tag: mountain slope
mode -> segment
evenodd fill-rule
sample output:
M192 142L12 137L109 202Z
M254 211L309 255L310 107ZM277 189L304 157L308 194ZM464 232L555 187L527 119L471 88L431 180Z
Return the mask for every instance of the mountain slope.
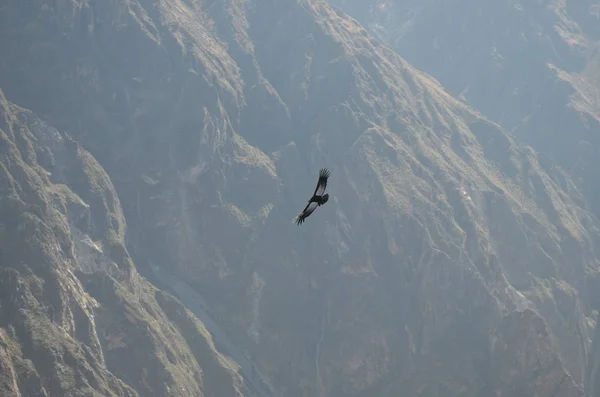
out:
M170 296L157 290L138 275L124 245L125 223L118 199L108 176L92 156L69 137L48 126L30 112L9 103L0 90L0 255L0 364L1 370L0 387L3 396L139 396L157 396L242 395L244 387L232 364L217 352L203 325Z
M388 44L413 65L437 78L449 92L479 110L488 118L496 122L571 173L588 199L590 209L600 215L600 191L595 183L597 164L597 149L600 145L600 103L598 99L600 32L599 3L594 0L575 1L571 0L534 2L504 1L485 3L468 0L447 1L379 0L366 1L348 0L331 0L355 17L380 39Z
M363 395L452 396L504 395L579 396L595 314L590 304L597 289L598 259L593 252L599 241L595 221L585 210L581 195L566 174L543 166L533 150L519 145L502 128L448 95L439 85L377 42L350 17L320 1L142 1L22 6L10 1L0 15L0 34L9 38L0 49L6 56L0 64L0 84L15 103L30 108L74 136L101 163L116 188L127 224L127 247L140 271L151 278L150 267L166 268L199 291L210 312L233 343L244 350L280 395L359 396ZM289 221L304 206L321 166L331 168L331 200L299 229Z
M593 343L592 348L590 352L590 357L588 365L588 369L586 373L586 386L585 384L586 397L592 397L596 395L600 386L600 325L597 324Z

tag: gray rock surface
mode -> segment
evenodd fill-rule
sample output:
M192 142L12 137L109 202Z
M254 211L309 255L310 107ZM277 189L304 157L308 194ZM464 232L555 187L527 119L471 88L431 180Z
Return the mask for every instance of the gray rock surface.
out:
M547 167L532 148L519 144L506 130L448 94L435 80L414 68L348 16L321 1L264 0L242 1L91 0L30 3L7 1L0 13L1 46L0 85L10 101L29 109L60 131L69 132L77 154L74 165L48 155L43 167L54 176L72 172L70 194L63 199L75 226L63 233L81 238L73 249L82 274L97 265L96 275L82 283L94 299L105 304L94 311L94 321L109 329L96 351L104 355L106 369L139 395L167 395L180 385L192 395L228 395L246 392L234 364L226 360L209 341L200 322L167 295L154 289L136 271L152 279L151 265L159 264L201 293L215 322L237 349L245 351L279 396L483 396L580 396L595 318L591 302L599 266L597 221L585 208L583 196L567 173ZM322 166L331 168L330 202L298 228L290 219L303 208ZM25 164L39 164L26 145L18 150ZM45 201L33 195L12 205L44 206ZM111 350L107 344L123 340L131 350ZM172 344L184 346L173 359ZM21 178L10 173L6 186Z

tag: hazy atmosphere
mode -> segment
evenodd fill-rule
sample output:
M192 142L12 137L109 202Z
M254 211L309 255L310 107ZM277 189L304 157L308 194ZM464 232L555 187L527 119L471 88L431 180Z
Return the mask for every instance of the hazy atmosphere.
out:
M597 0L0 0L0 397L600 397L600 5Z

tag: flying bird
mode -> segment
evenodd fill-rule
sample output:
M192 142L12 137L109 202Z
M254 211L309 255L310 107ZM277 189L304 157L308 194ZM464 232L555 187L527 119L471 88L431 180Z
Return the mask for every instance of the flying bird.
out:
M320 169L318 182L312 197L311 197L303 211L294 218L294 220L298 225L302 224L307 217L311 215L314 210L318 207L325 204L329 198L329 194L324 194L327 184L330 173L326 168Z

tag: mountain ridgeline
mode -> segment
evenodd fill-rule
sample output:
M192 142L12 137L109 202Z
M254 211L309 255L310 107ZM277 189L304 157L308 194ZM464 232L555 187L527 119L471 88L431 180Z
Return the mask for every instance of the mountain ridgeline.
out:
M410 63L438 79L451 94L479 110L488 118L500 124L517 139L531 145L545 161L547 169L558 165L569 172L586 201L584 206L594 213L597 219L600 214L600 192L597 177L600 141L600 3L594 0L539 1L535 2L505 1L485 3L469 0L446 2L437 0L427 1L401 0L331 0L356 18L375 36L401 54ZM597 368L598 357L589 363L589 369ZM590 385L589 396L596 395ZM586 380L592 382L589 372Z
M9 103L0 91L0 211L1 229L0 250L2 263L0 282L0 395L5 396L153 396L243 395L244 387L236 365L218 352L204 326L172 296L158 290L138 275L124 244L125 222L118 198L109 177L95 159L73 139L46 124L29 111Z
M8 0L0 8L0 284L0 394L8 396L352 396L504 396L577 397L589 392L600 358L594 336L600 298L599 225L577 180L514 137L500 122L451 96L435 79L418 70L338 8L318 0L109 0L24 2ZM320 168L330 169L329 202L298 227L289 221L304 206Z
M485 117L499 124L521 141L530 145L543 157L561 166L570 173L587 200L588 207L596 216L600 215L600 189L597 180L600 139L600 4L597 0L577 0L524 2L518 1L500 1L487 4L474 0L443 1L389 0L331 0L358 19L379 40L389 45L414 66L438 79L451 94L482 112Z

